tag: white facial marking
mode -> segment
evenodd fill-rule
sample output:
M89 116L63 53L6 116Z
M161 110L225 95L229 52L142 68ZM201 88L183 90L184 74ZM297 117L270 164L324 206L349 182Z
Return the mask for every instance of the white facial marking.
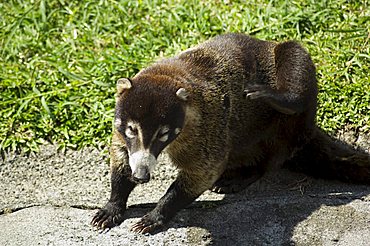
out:
M142 131L140 125L138 123L131 121L130 120L127 124L126 131L125 129L125 134L127 137L132 139L133 138L138 137L141 144L142 143L143 145Z
M162 126L160 129L160 138L158 140L162 142L166 142L167 141L169 137L169 133L170 129L168 125L164 125L166 126Z
M159 132L160 132L161 128L158 128L155 133L154 133L152 137L149 145L149 149L150 149L152 145L155 141L157 137Z
M168 125L166 125L162 127L161 128L160 130L161 134L165 134L169 132L170 129Z
M141 169L143 169L147 168L147 170L151 173L152 173L157 163L155 156L150 153L149 150L140 150L136 152L129 155L129 164L131 168L132 172L132 174L136 173L140 173Z
M177 135L181 132L181 128L176 128L175 131L176 136Z
M160 126L153 135L150 143L149 148L151 147L154 142L155 144L156 139L158 138L158 140L162 142L166 142L168 140L169 136L168 132L169 132L170 129L168 125L164 125L166 126ZM158 136L159 134L159 139Z
M118 118L116 118L114 122L114 124L115 128L119 128L120 127L122 123L120 119Z
M165 142L168 140L169 136L170 135L166 134L162 136L158 139L160 140L158 141Z
M137 134L135 132L133 128L129 127L125 130L125 134L128 138L132 138L136 137Z
M147 149L144 148L143 137L143 132L141 127L139 123L132 121L128 121L125 133L127 137L133 136L138 138L136 140L139 144L139 149L131 154L129 150L129 164L131 168L133 174L137 175L137 178L146 173L146 169L150 173L153 171L157 163L155 156L149 152L150 147ZM158 130L156 134L160 131Z

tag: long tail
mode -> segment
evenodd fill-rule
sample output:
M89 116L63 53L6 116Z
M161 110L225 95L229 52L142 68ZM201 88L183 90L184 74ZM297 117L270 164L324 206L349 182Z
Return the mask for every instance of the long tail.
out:
M287 166L294 170L303 172L315 177L321 178L336 179L347 182L365 184L370 184L370 155L363 150L359 149L355 149L350 145L335 139L327 135L319 129L317 129L314 136L311 141L306 144L301 150L296 153L292 159L287 162Z

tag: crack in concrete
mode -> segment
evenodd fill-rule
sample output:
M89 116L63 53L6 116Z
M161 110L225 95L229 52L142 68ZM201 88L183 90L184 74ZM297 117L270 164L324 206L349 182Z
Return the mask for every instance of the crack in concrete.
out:
M0 209L0 215L8 214L12 213L25 209L33 207L38 207L43 206L43 204L37 203L33 204L30 204L22 206L12 208L8 207L7 207Z
M99 209L102 207L94 205L93 205L77 204L75 205L69 205L68 207L80 209L85 210L92 210Z

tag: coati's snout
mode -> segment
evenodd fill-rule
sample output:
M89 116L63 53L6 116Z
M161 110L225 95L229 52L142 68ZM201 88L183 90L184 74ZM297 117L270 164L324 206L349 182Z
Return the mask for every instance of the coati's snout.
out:
M132 179L137 182L140 183L145 183L149 181L150 179L150 174L154 169L157 163L157 161L154 155L147 151L137 151L129 156L129 164L131 168L132 172Z
M132 178L135 182L140 183L147 183L150 179L150 173L147 167L141 167L132 174Z

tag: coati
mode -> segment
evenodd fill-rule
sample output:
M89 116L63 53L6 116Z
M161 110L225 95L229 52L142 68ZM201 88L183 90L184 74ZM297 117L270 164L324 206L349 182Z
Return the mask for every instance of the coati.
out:
M111 195L107 204L97 212L91 223L98 228L105 229L118 225L123 221L128 196L137 184L148 182L158 156L165 148L172 161L179 169L178 176L158 203L156 207L132 227L132 231L144 233L152 232L170 220L178 211L191 203L208 188L220 193L237 192L256 180L267 171L289 163L295 168L317 176L332 177L347 181L370 184L370 155L345 148L327 136L315 126L317 95L318 91L314 65L307 51L296 42L291 41L280 43L259 40L243 34L225 34L214 38L171 58L164 59L144 69L131 79L125 78L117 80L117 87L114 129L110 151L111 173Z

